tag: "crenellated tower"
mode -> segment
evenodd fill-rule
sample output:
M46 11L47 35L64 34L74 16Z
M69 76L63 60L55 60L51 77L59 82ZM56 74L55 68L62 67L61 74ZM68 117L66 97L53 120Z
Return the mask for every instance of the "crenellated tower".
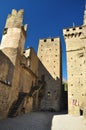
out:
M8 114L10 107L12 106L13 102L17 100L19 92L19 88L20 76L21 68L20 63L21 57L23 54L24 44L26 36L26 24L24 27L23 22L23 16L24 10L19 10L17 13L17 11L13 9L12 12L12 14L8 15L8 18L7 18L5 27L3 33L0 48L0 93L0 118L6 118Z
M8 17L6 21L6 24L4 29L2 38L1 43L0 49L6 54L4 55L7 55L12 62L14 64L15 64L15 60L17 53L18 53L22 54L23 52L25 39L26 37L26 28L23 24L23 16L24 10L22 10L22 9L17 12L17 11L13 9L12 12L12 14L8 15Z
M67 66L68 80L68 113L71 114L80 115L80 113L82 109L83 100L86 96L86 79L85 81L86 77L86 11L85 9L84 16L84 20L83 25L75 27L68 28L63 30L63 33L66 45L67 62Z
M62 73L61 66L61 45L60 38L56 37L58 38L54 38L40 39L39 41L38 52L38 56L41 61L51 75L55 80L59 78L60 80L62 75L60 74Z
M54 38L40 39L39 41L38 52L38 56L41 62L47 71L51 76L50 78L47 74L47 73L44 72L43 75L45 78L45 80L47 76L46 85L46 90L45 94L41 103L44 108L43 107L41 108L45 110L49 110L60 111L61 109L61 97L62 81L62 72L61 55L61 45L60 38L58 37Z

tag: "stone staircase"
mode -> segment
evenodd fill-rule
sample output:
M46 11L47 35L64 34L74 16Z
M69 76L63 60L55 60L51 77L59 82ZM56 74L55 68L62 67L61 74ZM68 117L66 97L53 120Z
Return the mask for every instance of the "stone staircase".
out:
M8 116L9 117L15 117L16 115L16 113L18 109L23 101L27 94L25 93L19 93L19 95L17 101L15 101L9 111Z
M21 106L26 96L35 98L33 96L35 95L36 97L36 93L38 89L39 90L42 88L43 84L43 82L39 81L39 85L32 86L31 89L29 93L20 92L17 100L14 102L9 110L8 115L8 117L13 117L17 116L17 113ZM34 103L33 106L35 109Z

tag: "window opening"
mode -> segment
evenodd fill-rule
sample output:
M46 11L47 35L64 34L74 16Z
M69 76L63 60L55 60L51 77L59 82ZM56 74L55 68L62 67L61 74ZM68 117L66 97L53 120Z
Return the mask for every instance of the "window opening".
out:
M79 29L82 29L82 27L79 27Z
M8 28L5 28L3 32L3 35L7 34L7 32Z
M52 41L54 41L53 37L51 40Z
M47 95L50 96L51 96L51 92L48 92Z
M76 28L73 28L73 30L76 30Z
M68 31L69 31L69 29L65 30Z
M44 39L44 43L45 42L48 40Z

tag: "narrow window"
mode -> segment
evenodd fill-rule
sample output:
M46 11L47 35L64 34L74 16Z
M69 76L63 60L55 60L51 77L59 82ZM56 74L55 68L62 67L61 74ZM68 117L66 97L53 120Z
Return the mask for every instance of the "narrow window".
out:
M73 30L76 30L76 28L73 28Z
M53 37L51 40L52 41L54 41Z
M82 29L82 27L79 27L79 29Z
M82 33L80 31L78 35L80 36Z
M46 94L49 96L51 96L51 93L49 92Z
M48 40L44 39L44 43L45 42Z
M7 34L7 32L8 28L5 28L3 32L3 35Z
M25 53L25 50L22 52Z
M68 31L69 31L69 29L65 30Z

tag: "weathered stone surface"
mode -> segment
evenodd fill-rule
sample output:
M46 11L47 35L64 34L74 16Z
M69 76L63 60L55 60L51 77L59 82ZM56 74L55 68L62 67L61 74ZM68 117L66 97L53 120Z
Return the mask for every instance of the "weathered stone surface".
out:
M71 114L80 115L80 111L84 109L84 99L86 99L86 79L85 81L86 77L86 44L85 46L86 40L86 26L82 26L84 25L81 26L72 28L68 28L63 30L64 37L66 44L67 60L67 64L68 80L68 110L69 108L68 113Z
M1 81L0 85L0 89L2 93L0 95L0 105L2 105L1 109L0 107L0 112L3 113L1 117L2 118L6 118L8 114L9 115L11 116L20 115L20 114L29 112L33 110L50 110L59 111L61 106L60 107L61 97L61 68L61 53L60 40L59 38L51 39L47 39L48 42L47 42L45 46L43 42L43 46L44 46L42 49L46 49L46 53L44 50L42 55L47 58L45 61L45 57L43 63L40 57L40 61L36 54L32 48L26 49L23 54L25 38L26 38L25 32L27 29L27 27L22 27L23 17L23 10L21 10L17 12L16 10L12 10L12 14L8 16L6 23L5 29L4 30L0 48L1 49L0 56L1 61L0 64L0 73L1 71L0 77ZM39 46L39 52L41 56L41 51L40 53L41 48ZM47 51L50 51L47 56L46 54ZM46 61L47 60L49 60L48 66ZM4 68L4 73L3 71Z
M6 23L5 28L11 28L9 27L13 28L11 27L16 27L20 28L22 26L23 18L24 10L22 9L17 12L14 8L12 11L12 14L8 15L8 17Z
M46 82L45 87L45 92L43 97L41 103L40 109L45 110L56 111L60 111L61 107L61 84L62 86L61 81L62 76L61 73L62 73L61 66L61 49L60 38L49 38L47 39L40 39L38 49L38 56L41 62L39 64L39 75L44 76Z
M47 70L56 81L57 78L61 79L61 72L62 74L61 70L62 72L61 67L61 47L60 38L59 37L55 38L41 39L39 41L38 52L38 56L42 63L45 67Z

